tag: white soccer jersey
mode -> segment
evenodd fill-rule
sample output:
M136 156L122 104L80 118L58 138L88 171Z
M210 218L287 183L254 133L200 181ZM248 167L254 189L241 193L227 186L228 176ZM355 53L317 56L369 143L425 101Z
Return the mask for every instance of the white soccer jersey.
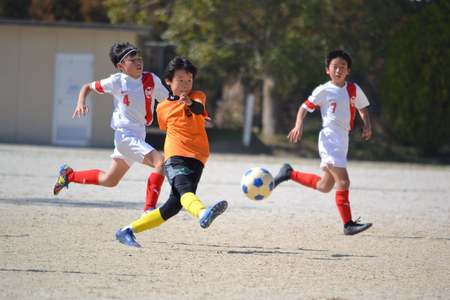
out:
M111 121L111 126L114 130L121 128L143 131L145 125L150 125L153 120L155 100L159 102L168 98L169 94L167 90L163 85L158 77L152 73L144 72L140 78L136 79L122 73L116 73L105 79L95 81L91 83L91 88L100 94L108 93L114 97L114 109Z
M338 87L330 81L317 87L309 98L302 105L307 111L312 112L318 107L320 107L323 128L342 129L349 132L353 126L353 121L355 116L356 110L369 106L369 102L366 96L360 87L356 83L348 82L342 87Z

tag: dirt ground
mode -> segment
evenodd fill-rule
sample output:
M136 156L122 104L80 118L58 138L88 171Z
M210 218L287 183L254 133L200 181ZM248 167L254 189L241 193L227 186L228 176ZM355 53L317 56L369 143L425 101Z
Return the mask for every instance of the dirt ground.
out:
M240 176L248 167L265 166L274 174L286 159L268 156L212 155L204 171L198 192L199 196L207 205L224 198L229 201L229 209L206 230L201 229L197 222L183 211L158 228L136 235L143 248L135 249L126 247L114 240L115 230L140 216L149 168L135 164L118 187L108 188L72 184L57 197L51 195L59 164L66 162L76 169L98 168L105 169L110 165L109 149L78 149L0 144L0 299L347 299L450 299L450 167L403 164L351 162L349 168L352 184L350 196L354 217L362 216L362 221L373 222L374 226L366 232L355 236L344 236L334 201L334 193L322 194L291 182L281 185L266 201L254 202L245 198L239 187ZM317 173L319 161L288 158L295 168ZM165 182L159 204L164 203L170 189Z

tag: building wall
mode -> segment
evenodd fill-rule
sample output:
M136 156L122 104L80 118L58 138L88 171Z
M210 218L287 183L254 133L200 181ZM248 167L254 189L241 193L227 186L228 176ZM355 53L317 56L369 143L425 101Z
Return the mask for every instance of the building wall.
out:
M0 38L2 42L0 49L0 64L3 68L0 74L0 142L43 144L51 144L52 138L53 104L55 60L56 54L61 52L74 53L89 53L94 55L94 79L103 79L116 71L107 56L112 42L121 41L137 42L137 33L130 31L122 31L92 28L71 28L59 27L8 25L0 24ZM91 146L111 146L113 142L112 131L109 126L112 109L112 96L92 94L92 117L93 115ZM77 99L73 99L74 109Z

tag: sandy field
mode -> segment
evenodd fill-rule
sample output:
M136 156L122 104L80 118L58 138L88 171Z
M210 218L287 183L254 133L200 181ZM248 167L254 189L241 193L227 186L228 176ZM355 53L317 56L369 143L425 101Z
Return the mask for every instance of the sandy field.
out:
M212 154L203 174L198 193L203 202L210 204L222 199L229 200L229 209L206 230L200 228L199 223L183 211L158 228L137 235L143 249L128 248L115 240L114 231L140 216L145 194L146 181L151 169L141 165L134 165L119 185L113 188L72 184L57 197L51 195L59 165L67 161L74 169L109 168L109 149L81 149L0 144L0 299L336 299L450 299L450 166L350 162L349 169L352 184L350 196L354 217L361 216L362 221L375 223L370 230L355 236L344 236L334 200L334 193L323 194L291 182L285 183L275 190L269 199L258 202L249 201L241 192L239 182L242 174L248 167L265 166L274 174L286 159L296 168L317 173L319 161L265 156L223 155ZM164 183L159 204L164 203L169 193L169 185Z

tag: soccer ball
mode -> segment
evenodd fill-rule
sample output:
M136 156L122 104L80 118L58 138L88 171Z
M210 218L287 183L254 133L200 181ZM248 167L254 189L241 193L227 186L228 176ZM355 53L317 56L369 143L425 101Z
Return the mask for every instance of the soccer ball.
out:
M244 193L249 199L258 201L268 197L271 193L274 187L273 177L269 171L263 168L259 167L255 167L248 170L243 174L241 181L241 186Z

